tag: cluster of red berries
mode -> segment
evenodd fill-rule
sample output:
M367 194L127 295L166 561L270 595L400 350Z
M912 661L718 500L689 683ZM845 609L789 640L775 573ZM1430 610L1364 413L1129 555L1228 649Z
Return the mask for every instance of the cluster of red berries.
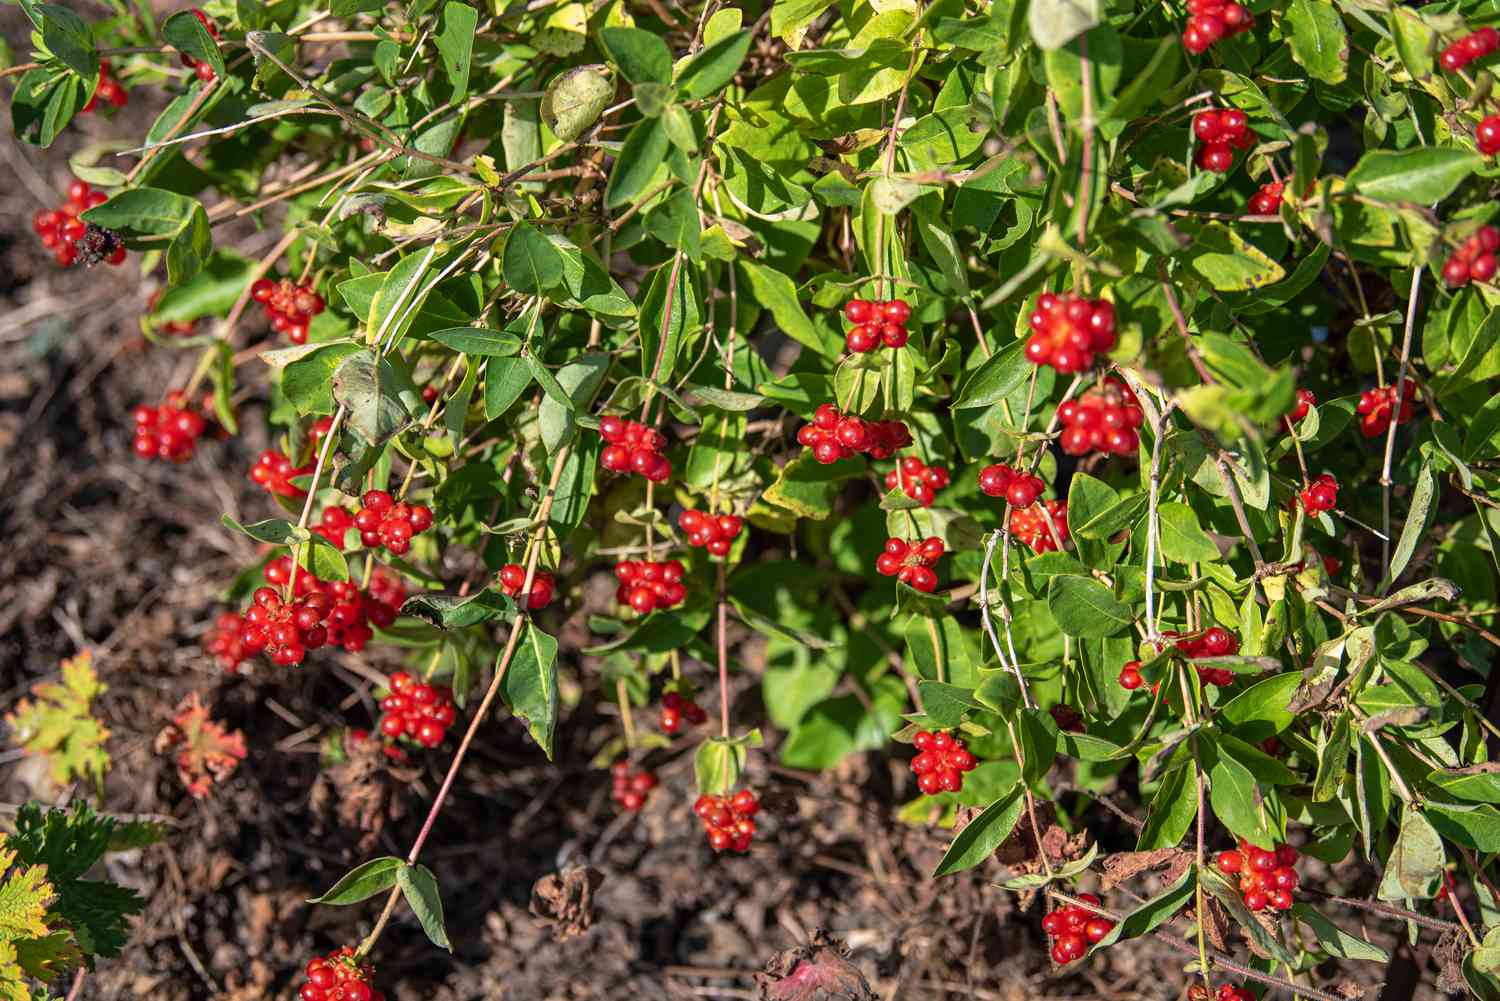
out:
M1197 167L1215 173L1226 173L1233 167L1234 151L1248 149L1254 145L1255 136L1248 128L1248 119L1244 111L1231 108L1202 111L1194 116L1192 125L1194 134L1200 143L1195 156Z
M1070 538L1067 517L1067 503L1049 499L1026 507L1012 507L1009 522L1010 535L1037 553L1053 551Z
M259 587L254 593L252 606L245 612L240 640L244 651L250 655L266 649L275 665L289 666L301 663L308 650L324 646L328 640L328 631L324 624L333 606L333 598L321 591L314 591L286 602L274 587Z
M1246 988L1223 983L1216 992L1211 992L1209 988L1199 982L1189 986L1188 995L1188 1001L1256 1001L1254 994Z
M1284 419L1289 430L1292 426L1300 423L1317 403L1316 396L1310 389L1298 388L1295 395L1295 403Z
M707 721L707 714L695 701L675 691L669 691L662 696L660 717L659 721L662 731L669 734L674 734L680 731L684 720L694 727Z
M194 454L197 441L207 429L209 423L201 414L191 409L182 391L169 392L164 402L157 406L139 405L133 411L134 432L133 451L139 458L183 462Z
M1165 633L1163 637L1175 640L1174 645L1186 658L1226 656L1236 653L1239 648L1238 638L1223 627L1214 626L1194 636L1185 636L1172 632ZM1140 661L1131 661L1124 664L1118 676L1118 682L1126 691L1133 691L1140 688L1144 682ZM1228 669L1207 667L1194 664L1195 668L1205 684L1222 687L1234 684L1234 672Z
M619 760L612 767L612 789L611 798L622 808L631 812L637 812L643 808L649 794L658 784L657 776L653 772L642 770L632 772L627 761Z
M533 575L532 585L525 606L530 610L542 610L552 601L555 591L555 576L549 572L538 570ZM499 585L502 592L513 599L517 597L525 583L526 575L526 568L518 564L505 564L498 574Z
M936 573L930 567L944 555L945 547L943 540L937 537L929 537L913 544L897 538L888 539L876 563L877 572L885 576L894 576L916 590L929 593L935 590L938 580Z
M700 795L694 805L694 811L702 823L710 845L716 853L730 849L738 852L747 852L756 829L754 818L761 806L753 791L744 788L731 796Z
M340 506L329 506L322 511L318 523L310 527L310 532L321 536L336 548L344 548L348 531L354 527L354 516L347 508Z
M917 752L910 765L917 778L918 787L924 794L933 795L942 792L957 792L961 790L965 773L973 770L977 765L977 759L967 748L965 741L945 731L919 731L914 735L912 743Z
M126 251L119 237L113 232L78 218L85 212L108 201L108 196L103 192L94 190L87 182L76 180L69 185L67 201L55 210L40 210L33 216L32 228L61 267L69 267L78 262L90 267L102 261L117 266L126 260Z
M1247 203L1247 207L1249 214L1257 216L1270 216L1278 214L1286 182L1278 181L1272 181L1260 186L1256 193L1250 197Z
M1415 385L1411 379L1402 381L1399 406L1396 406L1397 391L1395 386L1379 386L1362 392L1356 411L1361 415L1360 428L1364 437L1371 438L1385 434L1393 420L1398 424L1407 423L1412 419Z
M1082 906L1068 904L1049 913L1043 918L1043 930L1052 940L1051 957L1059 965L1066 965L1083 957L1090 946L1103 940L1115 928L1115 922ZM1080 894L1079 900L1096 908L1103 902L1094 894Z
M1310 516L1336 509L1337 503L1338 482L1332 474L1322 473L1299 492L1299 499L1304 509Z
M1182 36L1183 47L1192 54L1201 54L1222 38L1232 37L1251 28L1253 24L1253 16L1245 7L1230 0L1188 0L1187 7L1190 16Z
M82 113L94 113L98 108L98 102L102 100L116 109L124 108L129 102L128 92L113 74L110 62L103 58L100 62L100 74L99 81L94 92L82 110Z
M1032 506L1040 496L1046 486L1039 476L1021 472L1006 464L992 464L981 469L978 477L979 489L985 494L992 497L1004 497L1013 507L1022 508Z
M369 490L361 497L361 507L353 516L353 525L360 533L361 543L368 548L383 547L398 556L409 551L412 538L429 528L433 522L433 513L428 506L395 501L391 494L382 490Z
M311 463L300 467L296 466L289 457L276 450L264 450L250 469L249 477L252 481L274 495L290 498L299 498L305 496L305 491L293 482L294 477L312 474L314 467Z
M390 693L383 698L380 703L383 714L379 722L379 730L384 736L393 740L406 737L429 749L438 747L457 717L450 689L446 686L422 683L406 672L397 671L391 675L389 681Z
M297 284L286 277L277 282L265 277L255 281L251 287L251 298L262 305L274 331L287 335L294 344L306 343L311 320L326 309L325 300L310 286Z
M641 423L613 415L604 415L599 420L599 434L606 444L600 455L600 464L607 470L618 473L635 473L652 482L664 482L671 476L672 465L663 452L667 445L665 435Z
M1484 27L1449 44L1441 50L1439 62L1442 68L1450 72L1456 72L1476 60L1486 57L1500 47L1500 32L1492 27Z
M682 604L688 592L682 582L685 572L683 564L676 560L661 562L625 560L616 564L614 571L619 583L616 600L643 615L657 609L667 609Z
M906 325L911 313L911 305L903 300L870 301L856 299L848 301L844 308L844 317L852 326L846 335L846 345L852 353L866 353L875 351L883 346L895 349L905 346L910 338Z
M1239 876L1239 887L1246 907L1253 912L1265 910L1268 906L1275 910L1284 911L1290 909L1294 902L1292 893L1300 880L1294 867L1299 857L1297 850L1289 845L1278 845L1272 852L1250 844L1244 839L1239 839L1239 850L1222 852L1217 860L1217 866L1225 874Z
M304 970L307 981L301 988L298 995L300 1001L386 1001L383 993L370 987L373 967L359 958L351 947L343 947L323 957L311 960Z
M885 475L885 485L890 491L900 487L907 496L924 507L932 506L936 492L947 487L950 481L947 469L935 465L927 466L918 456L906 456L901 459L896 467Z
M1036 307L1028 318L1031 333L1025 345L1026 356L1035 366L1049 365L1060 373L1077 373L1092 366L1096 354L1107 352L1116 346L1116 318L1113 304L1104 299L1092 300L1071 293L1060 295L1048 292L1039 296Z
M744 526L743 518L730 514L715 516L703 511L690 509L682 511L677 523L686 535L688 545L697 548L704 548L712 555L721 557L728 554L734 539L739 536Z
M1443 280L1451 287L1459 287L1471 281L1486 282L1494 277L1500 262L1497 262L1496 252L1500 250L1500 230L1493 226L1483 226L1463 242L1444 263L1442 270Z
M812 423L799 428L797 442L811 449L815 460L824 466L861 452L877 460L889 459L896 451L911 444L912 438L904 423L898 420L882 421L867 421L855 415L845 415L835 405L824 403L815 410Z
M181 53L180 60L182 65L193 70L198 79L205 82L212 81L216 76L215 72L209 64L201 61L185 53ZM217 40L220 36L216 24L200 9L194 8L190 11L203 25L213 39Z
M1060 435L1059 445L1066 454L1077 456L1091 451L1119 455L1135 454L1139 446L1138 430L1144 420L1144 413L1134 392L1124 381L1114 377L1107 377L1075 399L1066 401L1058 407L1058 419L1065 429Z

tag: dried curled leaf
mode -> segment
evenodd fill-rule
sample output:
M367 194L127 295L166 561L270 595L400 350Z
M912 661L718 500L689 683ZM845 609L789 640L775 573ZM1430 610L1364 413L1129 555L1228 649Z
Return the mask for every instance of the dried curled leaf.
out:
M541 923L553 926L554 937L559 941L582 934L592 925L594 897L605 878L603 873L588 866L575 866L542 877L533 886L529 911Z
M775 955L768 961L765 972L755 975L761 1001L879 1001L863 974L847 960L847 949L840 942L818 929L809 945L786 950Z
M110 759L103 746L110 733L90 712L92 701L108 689L94 672L91 651L84 651L61 664L62 683L41 682L32 688L33 699L22 699L5 719L13 734L13 741L28 753L46 757L52 779L61 784L83 777L98 785L109 767Z
M155 743L156 752L160 754L174 752L178 774L190 794L197 799L207 796L215 784L227 780L247 754L244 738L240 731L226 731L223 726L210 718L208 709L203 704L195 691L179 704L173 721L158 734Z

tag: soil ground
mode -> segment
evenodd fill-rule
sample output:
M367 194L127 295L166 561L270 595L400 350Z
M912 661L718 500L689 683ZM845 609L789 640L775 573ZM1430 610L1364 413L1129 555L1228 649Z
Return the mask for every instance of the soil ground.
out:
M111 859L110 874L150 900L126 952L86 978L80 997L169 1001L292 998L306 958L360 940L378 913L379 901L339 910L305 903L353 865L378 854L405 855L441 779L448 753L423 755L401 781L320 785L319 742L343 724L373 721L370 682L330 657L290 671L259 664L248 677L227 676L199 647L229 580L256 556L249 542L222 529L219 516L270 517L269 501L243 474L267 439L256 394L239 401L243 433L179 467L137 461L130 452L129 411L184 377L190 354L144 346L137 323L155 283L133 267L57 270L28 229L33 211L62 199L68 154L95 138L138 135L157 106L141 92L122 119L84 118L49 152L0 141L8 184L0 186L0 472L0 705L7 706L80 649L92 649L109 691L97 705L112 733L107 810L165 818L171 829L165 844ZM846 944L877 997L890 1001L1035 1001L1042 998L1159 999L1183 996L1183 957L1149 941L1111 950L1064 973L1051 967L1040 930L1041 902L1019 911L1016 895L998 889L999 863L935 883L928 877L950 835L898 823L894 812L912 788L904 762L876 752L820 777L774 769L775 743L756 757L751 781L781 803L748 856L713 858L692 813L690 748L684 743L655 757L663 785L640 816L621 816L610 800L608 773L586 764L619 727L611 709L585 698L566 709L555 764L546 762L512 719L486 723L423 857L443 885L453 955L436 950L400 911L375 953L379 984L396 1001L759 998L754 972L822 929ZM194 692L249 743L249 757L228 784L203 801L190 798L152 741L181 699ZM528 912L534 882L562 868L587 864L603 873L590 930L562 941ZM83 794L51 787L36 764L8 751L0 768L0 801ZM1130 847L1130 828L1097 809L1093 829L1108 852ZM337 819L338 803L372 808L384 822L369 838ZM1351 973L1378 992L1385 971L1367 964L1315 978L1324 987ZM0 12L10 42L25 51L15 7ZM752 726L759 709L746 687L736 717ZM1369 892L1356 875L1331 874L1341 892ZM275 234L248 233L242 247L266 246ZM581 668L576 646L563 652L567 671ZM1141 895L1160 885L1147 876L1129 887ZM396 662L373 652L367 663L388 671ZM1381 997L1436 997L1426 988ZM459 559L447 569L458 581L468 567Z

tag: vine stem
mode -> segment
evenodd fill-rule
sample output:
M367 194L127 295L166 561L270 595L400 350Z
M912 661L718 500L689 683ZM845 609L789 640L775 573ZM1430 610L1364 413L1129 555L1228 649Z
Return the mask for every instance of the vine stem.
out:
M680 273L684 255L680 251L675 254L669 276L659 334L659 341L650 376L644 395L640 420L643 424L647 420L656 390L656 384L664 359Z
M421 828L407 856L406 864L415 864L452 787L458 772L479 727L483 722L497 696L506 672L518 648L521 635L530 622L529 616L525 614L542 547L536 544L544 535L571 447L564 444L553 459L553 470L546 494L539 505L527 565L526 579L518 593L518 610L504 649L496 665L494 676L457 749ZM370 933L359 945L357 955L367 955L386 927L401 893L400 886L391 888L382 911Z
M629 695L623 675L616 679L616 694L620 707L622 726L626 747L627 758L635 746L636 740Z
M1153 423L1154 436L1149 475L1147 554L1144 585L1145 593L1145 610L1148 641L1155 641L1157 637L1155 609L1155 583L1157 556L1159 550L1160 522L1158 510L1161 474L1161 450L1166 427L1175 402L1168 402L1162 413Z
M1391 473L1396 433L1398 427L1403 389L1407 376L1422 273L1421 268L1414 268L1405 316L1403 339L1398 377L1394 385L1395 397L1391 405L1392 419L1387 429L1380 483L1382 491L1382 562L1385 568L1385 578L1379 588L1382 595L1395 582L1390 572L1391 560Z
M727 740L730 736L730 710L728 678L727 631L727 610L726 565L722 561L717 564L717 654L719 681L721 718L721 735Z
M990 570L996 548L1005 531L998 529L991 534L987 543L981 573L979 591L980 608L982 625L1002 665L1010 669L1018 681L1024 706L1029 709L1035 708L1026 680L1020 669L1019 663L1008 660L994 628L990 611L989 592Z
M1026 803L1026 808L1038 854L1049 881L1053 878L1053 871L1044 846L1035 808L1035 800L1029 784L1024 779L1025 764L1020 745L1019 737L1014 722L1007 721L1006 726L1010 738L1013 756L1021 774L1020 779Z

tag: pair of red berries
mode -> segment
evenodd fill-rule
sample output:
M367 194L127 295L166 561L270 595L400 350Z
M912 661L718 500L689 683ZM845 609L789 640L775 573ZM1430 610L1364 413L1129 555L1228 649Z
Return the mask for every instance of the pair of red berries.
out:
M116 233L78 218L85 212L108 201L108 196L103 192L94 190L87 182L76 180L69 185L67 201L57 209L39 211L33 216L32 228L61 267L69 267L79 262L90 268L101 261L117 266L126 260L126 250Z
M966 742L945 731L918 731L913 737L912 743L917 752L909 765L917 777L918 788L925 794L932 795L942 792L955 792L961 791L964 775L977 767L977 759L967 748Z
M179 462L187 461L194 454L197 441L208 429L208 422L201 414L190 408L183 393L179 391L170 392L163 403L155 407L144 405L136 407L133 412L134 434L133 451L140 458Z
M760 803L752 790L742 789L731 796L700 795L692 808L703 824L710 847L716 852L728 851L747 852L756 829L755 816L759 811Z
M1139 428L1144 420L1144 412L1132 389L1123 381L1114 377L1107 377L1074 400L1067 400L1058 407L1058 419L1065 429L1060 435L1059 445L1066 454L1077 456L1091 451L1119 455L1134 455L1139 447Z
M1498 265L1496 254L1500 249L1500 230L1493 226L1483 226L1463 242L1446 260L1442 269L1443 280L1451 287L1459 287L1471 281L1487 282L1495 276Z
M407 672L399 671L391 675L389 680L390 692L379 702L383 713L379 723L379 733L392 740L407 738L429 749L439 746L457 717L450 689L443 685L433 685L420 682Z
M1250 197L1247 203L1247 209L1250 215L1257 216L1272 216L1278 214L1286 182L1278 181L1272 181L1260 186L1256 193Z
M287 335L294 344L303 344L307 340L310 324L314 318L326 309L325 300L310 286L298 284L287 278L276 281L262 277L251 285L251 298L262 305L274 330Z
M633 473L653 482L664 482L671 476L672 465L663 453L668 444L665 435L641 423L623 418L617 415L603 415L599 422L599 434L606 444L600 455L600 464L607 470L618 473Z
M1483 58L1494 52L1500 45L1500 32L1491 27L1484 27L1449 44L1441 50L1439 61L1442 68L1450 72L1456 72L1475 60Z
M1280 912L1290 909L1294 902L1293 893L1299 882L1299 877L1294 867L1299 857L1298 850L1287 844L1277 845L1274 851L1269 851L1250 844L1244 839L1239 839L1239 849L1221 853L1217 860L1217 867L1226 875L1237 875L1239 887L1246 907L1253 912L1260 912L1269 907Z
M315 466L311 463L297 467L290 458L276 450L264 450L250 469L249 477L252 481L274 495L289 498L305 497L306 491L294 483L294 478L312 474Z
M102 100L116 109L124 108L129 102L128 92L113 74L109 60L103 58L100 62L100 76L95 90L82 110L82 113L94 113L98 108L98 102Z
M898 450L911 444L912 438L906 426L900 420L880 421L867 421L855 415L845 415L833 404L825 403L816 408L812 422L798 430L797 441L810 449L816 462L827 465L863 452L877 461L889 458Z
M619 583L616 600L643 615L657 609L666 609L680 605L688 593L682 582L686 567L678 560L659 562L626 560L616 564L614 571Z
M1066 543L1070 537L1067 516L1067 503L1049 499L1026 507L1012 507L1009 522L1009 529L1011 536L1037 553L1056 551L1061 543Z
M553 599L555 591L555 579L553 574L538 569L533 576L532 584L526 604L527 608L534 611L545 608ZM525 583L526 575L526 567L512 563L503 566L498 575L499 585L502 592L513 599L517 597Z
M978 482L981 492L992 497L1004 497L1008 503L1017 508L1030 507L1039 497L1046 486L1039 476L1021 472L1006 464L992 464L981 469L978 476Z
M1255 136L1248 128L1248 118L1243 110L1231 109L1212 109L1196 114L1193 119L1193 133L1200 143L1194 160L1201 169L1216 173L1227 173L1233 166L1235 150L1251 149L1255 142Z
M369 548L383 547L397 556L409 551L412 538L430 528L433 522L433 513L429 507L396 502L389 492L381 490L369 490L361 498L362 507L353 516L353 526L359 530L362 544Z
M1188 1001L1256 1001L1254 994L1246 988L1227 984L1220 985L1216 992L1212 992L1208 987L1200 983L1195 983L1188 988Z
M688 546L706 549L711 555L722 557L728 554L735 538L739 536L744 526L743 520L736 515L728 514L716 516L703 511L688 509L679 514L678 525L685 534Z
M1332 474L1322 473L1300 491L1299 498L1304 510L1311 515L1334 510L1338 502L1337 496L1339 484Z
M374 967L361 959L350 947L343 947L323 957L313 959L305 967L306 982L301 988L298 995L300 1001L386 1001L383 993L369 986Z
M651 791L658 785L657 776L652 772L645 770L631 771L628 761L621 760L614 763L611 769L612 775L612 789L611 798L623 809L630 812L638 812L643 808Z
M1059 965L1066 965L1084 957L1090 945L1100 943L1115 928L1115 922L1082 906L1068 905L1054 910L1045 916L1042 923L1044 932L1052 939L1051 957ZM1101 898L1092 894L1082 894L1077 898L1084 903L1098 908L1102 903Z
M1060 295L1048 292L1039 296L1036 307L1027 318L1031 332L1025 346L1026 357L1036 366L1049 365L1057 371L1066 374L1081 372L1092 366L1096 355L1113 349L1116 344L1116 319L1113 304L1104 299L1092 300L1072 293Z
M885 485L888 490L900 489L910 498L925 508L932 505L937 491L948 487L950 480L948 472L944 467L926 465L918 456L906 456L901 459L896 467L885 475Z
M889 538L876 562L876 571L885 576L896 576L898 580L921 592L930 593L936 589L938 577L931 568L944 554L945 546L941 538L929 537L914 543L894 538Z
M1385 434L1393 420L1398 424L1407 423L1412 419L1415 385L1411 379L1402 381L1399 406L1397 406L1397 389L1393 386L1379 386L1363 392L1355 410L1361 415L1360 428L1364 437L1371 438Z
M1251 28L1253 24L1253 16L1245 7L1230 0L1188 0L1187 9L1190 15L1182 36L1183 47L1192 54L1201 54L1222 38L1232 37Z
M659 723L663 733L676 734L682 727L684 721L693 726L702 725L707 719L707 713L693 700L676 691L669 691L662 695Z
M216 74L211 65L183 52L180 56L181 65L193 69L198 79L204 82L215 80ZM217 40L220 36L216 25L201 9L193 8L191 12L195 18L200 21L213 39Z
M910 338L906 324L911 314L910 304L900 299L880 301L854 299L846 303L844 309L845 319L853 325L846 335L846 345L852 353L866 353L875 351L883 346L895 349L905 346Z

